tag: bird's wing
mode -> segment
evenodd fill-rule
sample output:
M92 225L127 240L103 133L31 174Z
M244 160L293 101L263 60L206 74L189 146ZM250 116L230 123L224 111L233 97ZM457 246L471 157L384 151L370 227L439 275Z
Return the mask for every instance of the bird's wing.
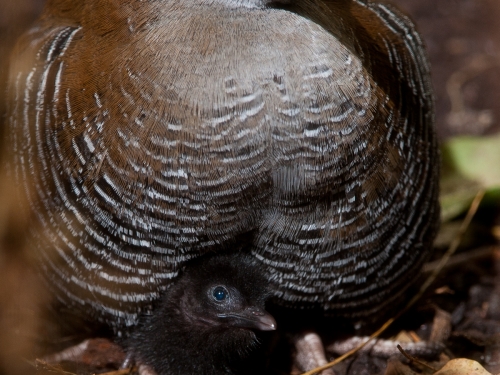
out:
M350 57L327 61L326 67L343 64L345 83L333 82L335 75L318 68L314 81L304 74L302 80L310 83L317 97L298 121L304 126L300 135L289 135L282 147L287 153L274 170L273 202L264 217L254 253L268 268L279 300L286 304L317 304L328 310L351 317L371 314L390 305L403 292L429 252L438 221L437 191L438 157L433 124L433 107L427 60L420 38L409 20L389 6L355 0L348 8L341 8L349 2L328 1L324 3L309 1L307 7L292 9L305 17L316 15L312 19L342 41L351 53ZM345 92L345 102L335 102L339 92ZM362 69L356 68L355 59L361 61ZM314 8L315 4L323 7L323 13Z
M94 143L92 136L108 121L107 110L99 101L98 91L86 92L92 85L92 79L102 71L97 66L101 49L90 52L91 33L106 35L106 25L115 30L111 10L102 21L103 29L87 29L81 13L88 2L70 2L55 0L50 2L40 20L21 38L12 56L9 80L10 93L8 127L8 148L11 152L11 173L23 184L22 189L27 205L36 218L29 231L30 243L36 250L39 265L57 299L69 308L81 312L86 318L94 314L100 319L107 319L118 325L129 325L136 321L139 311L159 295L159 287L151 275L156 269L156 277L170 279L178 273L173 267L164 267L164 261L152 259L151 253L140 250L154 246L135 227L144 229L144 218L137 214L130 226L123 225L112 216L117 212L128 212L126 198L118 203L113 199L121 193L108 183L105 190L97 183L97 176L106 181L106 175L98 172L107 159L107 147L101 143ZM88 54L86 61L94 61L78 72L72 71L75 62L83 54ZM78 101L80 97L91 98L92 103ZM117 32L124 31L118 23ZM143 287L149 282L153 285L148 288Z
M222 22L202 14L197 18L188 10L177 13L159 2L152 9L139 2L122 3L103 1L97 5L106 7L105 17L93 17L92 1L86 1L82 12L64 12L66 1L54 0L46 10L44 16L21 41L13 57L10 81L10 148L13 152L13 172L22 183L37 224L30 231L31 242L40 258L39 263L56 295L64 304L116 326L131 325L177 274L184 261L209 251L215 251L228 242L234 246L236 236L254 229L258 210L268 195L267 132L259 130L266 126L263 89L244 72L245 88L229 75L218 74L225 58L234 59L233 53L211 53L212 42L229 34ZM239 19L240 28L245 30L245 19ZM210 55L223 62L215 64ZM218 43L228 50L231 45Z

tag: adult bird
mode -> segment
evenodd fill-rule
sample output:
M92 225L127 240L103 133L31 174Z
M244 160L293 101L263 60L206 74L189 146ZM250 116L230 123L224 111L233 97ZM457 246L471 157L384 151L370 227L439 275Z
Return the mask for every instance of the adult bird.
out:
M399 300L418 273L430 250L439 218L438 195L439 160L433 122L433 104L428 65L421 39L410 20L390 5L368 0L172 0L154 1L126 0L49 0L42 16L19 42L11 62L7 147L12 155L11 170L35 219L27 236L38 256L37 262L52 293L65 306L120 330L136 325L140 312L150 308L188 260L233 246L244 238L270 285L275 302L287 307L319 307L328 314L357 320L379 314Z

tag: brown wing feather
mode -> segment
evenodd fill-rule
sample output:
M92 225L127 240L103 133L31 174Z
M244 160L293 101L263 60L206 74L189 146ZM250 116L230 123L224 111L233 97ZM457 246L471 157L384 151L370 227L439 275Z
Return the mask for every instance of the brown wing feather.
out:
M84 7L104 6L108 17L84 17L88 10L65 13L56 0L20 45L11 70L10 144L14 155L13 172L22 184L40 224L31 231L46 277L60 300L119 327L134 324L141 309L148 308L186 260L211 251L221 251L236 244L240 236L250 233L252 252L268 275L278 301L285 304L318 304L335 313L354 316L368 314L391 303L415 275L428 252L437 221L437 156L427 64L420 42L410 22L386 6L361 2L300 2L309 9L228 8L219 4L191 6L194 2L116 3L98 0L85 2ZM338 18L313 18L320 11Z

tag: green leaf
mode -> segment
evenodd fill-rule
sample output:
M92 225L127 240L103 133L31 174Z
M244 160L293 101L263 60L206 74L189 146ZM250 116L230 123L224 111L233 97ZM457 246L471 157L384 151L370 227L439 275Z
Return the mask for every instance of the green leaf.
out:
M440 199L442 210L442 221L445 222L461 214L468 208L474 197L480 189L486 189L486 197L482 204L500 205L500 135L485 137L464 136L455 138L443 144L441 148L443 165L442 170Z
M443 155L447 155L452 168L459 174L468 179L478 182L483 188L500 187L500 134L495 136L485 137L477 137L467 136L455 138L442 145Z

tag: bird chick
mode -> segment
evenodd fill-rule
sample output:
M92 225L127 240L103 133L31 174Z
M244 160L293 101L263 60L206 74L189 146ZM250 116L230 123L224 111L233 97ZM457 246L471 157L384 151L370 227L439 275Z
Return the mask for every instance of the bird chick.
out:
M203 257L189 263L177 281L171 285L162 297L157 308L141 322L126 344L129 349L129 354L144 368L151 367L159 375L190 374L227 374L242 373L236 369L241 360L249 355L259 342L254 331L270 331L276 329L276 323L273 317L264 310L264 303L269 294L267 290L267 284L252 258L239 254L233 255L217 255L209 258Z

